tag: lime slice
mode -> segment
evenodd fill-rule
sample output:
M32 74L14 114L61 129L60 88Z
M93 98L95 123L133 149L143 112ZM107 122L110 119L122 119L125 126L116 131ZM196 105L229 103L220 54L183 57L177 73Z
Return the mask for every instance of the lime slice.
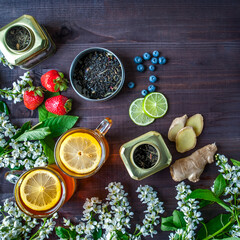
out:
M158 118L163 117L166 113L168 109L168 105L167 100L163 94L158 92L154 92L149 94L144 98L143 105L143 110L146 115L153 118Z
M147 116L144 112L143 109L143 102L144 98L139 98L137 99L131 103L129 110L129 115L132 121L136 124L140 126L146 126L152 123L156 119Z

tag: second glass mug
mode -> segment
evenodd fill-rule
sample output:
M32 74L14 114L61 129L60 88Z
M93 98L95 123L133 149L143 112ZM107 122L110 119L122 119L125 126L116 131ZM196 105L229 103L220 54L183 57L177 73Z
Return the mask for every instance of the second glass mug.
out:
M92 130L87 128L83 128L77 127L78 128L73 128L67 131L62 135L60 137L56 143L54 151L55 162L62 171L69 176L80 179L89 177L95 174L102 166L108 157L109 155L109 146L104 136L110 128L112 124L112 120L109 118L105 118L98 126L95 130ZM60 154L60 150L61 146L65 139L75 133L79 133L88 134L92 136L98 143L100 145L101 151L101 157L99 162L95 169L89 172L82 174L75 172L71 170L62 162Z
M60 209L63 205L65 203L71 198L75 191L77 182L76 179L70 177L65 174L54 164L44 167L36 167L31 169L27 171L16 170L10 171L5 174L5 179L11 183L15 184L14 191L15 200L17 205L21 211L28 215L32 217L37 218L49 217ZM41 205L38 205L37 209L33 197L31 201L27 200L28 196L24 192L26 188L33 188L30 183L34 181L36 183L34 179L38 178L37 184L41 184L45 179L45 183L40 187L35 185L35 191L31 193L36 195L35 199L39 197L42 189L46 188L45 191L49 191L51 187L51 184L45 176L44 180L39 179L39 173L43 173L43 172L55 180L59 186L59 188L57 193L58 197L54 205L43 210L38 207ZM31 206L33 202L33 207ZM48 192L45 193L48 194Z

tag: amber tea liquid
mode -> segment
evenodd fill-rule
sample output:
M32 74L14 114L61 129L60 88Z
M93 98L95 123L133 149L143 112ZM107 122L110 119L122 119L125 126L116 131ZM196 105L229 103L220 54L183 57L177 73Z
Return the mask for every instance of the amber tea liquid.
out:
M56 144L55 149L55 159L56 163L61 170L66 174L72 177L77 178L84 178L89 177L96 173L107 159L109 155L109 147L104 135L99 134L98 130L92 130L84 128L75 128L73 129L68 131L63 135L60 137ZM94 138L97 142L101 149L101 157L99 162L95 169L92 169L91 171L84 173L79 173L72 170L67 167L63 162L60 155L60 150L63 143L68 137L71 137L71 135L78 134L87 134L84 136L92 136L89 138ZM76 161L78 161L77 156L75 160ZM79 155L81 155L81 152L79 152ZM69 147L69 151L71 151L70 149Z
M47 166L49 167L42 167L34 168L26 172L21 175L18 181L15 185L14 191L16 203L21 210L22 211L26 214L32 217L39 218L47 217L50 216L61 208L65 202L66 202L71 198L75 191L76 187L76 181L75 179L70 177L65 174L54 164L52 165ZM58 201L54 206L47 210L43 211L37 211L31 208L25 204L23 200L23 196L21 194L21 185L26 177L30 174L41 171L41 170L48 171L58 179L61 187L60 188L60 197Z

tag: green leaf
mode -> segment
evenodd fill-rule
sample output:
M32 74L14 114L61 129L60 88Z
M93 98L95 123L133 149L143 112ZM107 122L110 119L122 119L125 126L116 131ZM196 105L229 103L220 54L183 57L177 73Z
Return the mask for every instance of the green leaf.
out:
M73 240L75 239L77 234L76 235L76 231L65 228L59 226L55 228L56 235L60 238L62 239Z
M222 238L222 240L240 240L240 238L234 237L229 237L225 238Z
M9 110L7 105L4 101L0 101L0 112L2 112L6 114L7 115L9 115Z
M116 229L117 239L120 240L129 240L130 239L128 235L127 234L123 234L121 231L117 230Z
M213 202L205 200L201 200L199 203L199 207L202 208L208 205L213 203Z
M93 233L93 239L96 240L102 237L102 229L95 229Z
M178 229L174 224L173 221L173 216L169 216L171 217L162 218L161 225L161 230L164 231L174 231Z
M28 122L24 123L21 128L12 138L12 139L16 139L20 136L27 130L29 130L31 128L31 124L29 120ZM7 143L8 145L10 143L11 139L9 139Z
M64 133L65 132L70 129L74 126L78 119L78 117L76 116L64 115L62 116L52 117L45 120L35 128L37 129L41 127L49 127L51 131L51 137L57 137Z
M232 161L233 165L238 166L240 166L240 161L233 159L229 159Z
M182 212L175 210L173 212L173 224L178 228L184 228L186 227L186 223L184 219L184 215L183 212Z
M57 91L59 87L59 84L57 82L54 87L54 90Z
M219 174L214 183L214 192L218 197L222 195L227 185L226 181L223 176L222 174Z
M58 73L62 79L63 77L64 79L64 74L62 72L58 72Z
M213 234L219 230L223 227L230 221L231 215L232 214L221 214L212 219L207 223L205 224L205 228L203 225L197 233L197 239L204 239L204 238Z
M41 104L38 108L39 120L39 122L41 122L48 118L52 117L56 117L59 115L56 115L47 111L45 107L45 104ZM45 99L55 96L59 95L59 92L50 92L46 91L45 94Z
M228 211L232 212L231 208L220 199L211 191L207 189L197 189L193 191L186 199L186 200L190 198L197 199L201 199L210 201L215 202L217 203Z
M47 135L51 134L50 128L48 127L42 127L42 128L31 130L27 130L16 139L16 141L22 141L29 140L27 141L34 140L39 140L44 139Z
M48 165L53 164L55 163L54 152L55 143L54 139L50 136L46 136L44 139L40 140L41 144L42 144L45 155L48 157Z

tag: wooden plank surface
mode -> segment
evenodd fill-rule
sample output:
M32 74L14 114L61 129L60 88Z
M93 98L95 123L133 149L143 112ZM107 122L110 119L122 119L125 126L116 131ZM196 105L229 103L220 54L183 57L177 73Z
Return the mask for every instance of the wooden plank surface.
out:
M71 113L80 117L78 126L94 129L105 116L112 118L114 124L107 135L111 153L109 158L99 172L91 178L79 181L77 191L73 197L60 211L61 215L73 219L80 217L85 198L95 196L105 199L106 193L104 189L110 181L121 181L129 194L129 199L135 213L134 223L141 221L143 208L139 205L135 190L139 185L149 184L157 190L166 210L164 216L169 216L176 207L175 192L176 183L170 177L169 168L139 182L130 178L119 156L119 149L122 144L138 136L151 130L159 131L163 136L173 156L173 161L190 153L180 154L176 152L174 144L167 141L167 131L172 119L185 113L191 116L196 113L203 114L205 121L204 131L198 139L196 149L213 142L217 143L219 152L236 159L240 159L240 67L240 0L210 0L194 1L190 0L132 1L53 1L46 0L0 1L0 23L1 27L24 14L34 15L38 22L46 27L57 46L56 54L36 67L31 72L36 84L40 84L40 76L49 69L59 69L67 76L72 61L79 52L89 47L97 46L107 48L117 54L123 62L126 72L126 81L122 90L114 99L101 103L88 102L79 98L71 87L63 94L73 98L73 109ZM133 62L134 56L157 50L169 60L165 66L157 66L156 74L159 78L157 85L159 91L165 94L168 99L169 107L168 113L162 119L158 119L148 127L138 127L130 119L128 115L128 109L131 102L141 96L140 91L148 86L148 78L151 72L138 73ZM22 103L14 104L7 102L10 107L12 121L19 125L29 120L34 123L38 122L37 111L27 110ZM9 86L25 71L18 68L13 70L0 66L0 88ZM217 175L217 167L213 164L206 167L199 183L191 184L194 188L198 187L207 188L213 184L213 180ZM0 200L13 196L13 186L7 183L3 178L5 170L0 170ZM167 239L168 233L161 232L153 239ZM127 86L128 81L134 81L136 86L132 91ZM209 217L213 217L216 209L207 209Z

